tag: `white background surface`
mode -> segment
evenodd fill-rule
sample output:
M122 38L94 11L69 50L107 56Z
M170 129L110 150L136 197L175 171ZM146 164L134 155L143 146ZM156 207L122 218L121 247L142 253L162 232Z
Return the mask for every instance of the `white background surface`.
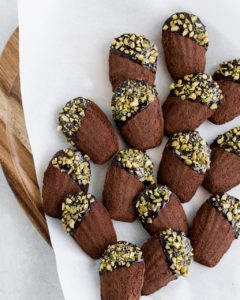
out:
M38 234L26 217L17 202L5 179L0 166L0 210L1 214L0 221L0 300L59 300L63 299L62 293L57 274L54 254L52 250L43 240ZM17 16L17 1L13 0L0 0L0 54L9 36L18 25Z
M224 60L239 57L240 47L239 39L240 17L239 19L240 4L238 0L227 1L157 0L90 0L86 1L72 0L45 0L33 1L19 0L21 48L21 67L22 91L29 133L39 181L41 186L43 173L52 155L66 144L61 134L56 131L56 116L61 106L67 101L77 96L92 97L110 117L111 87L108 78L108 51L112 38L126 32L138 32L146 35L158 45L160 52L157 81L157 86L162 103L167 95L170 79L165 67L160 39L161 26L165 19L177 11L189 11L199 15L207 27L210 34L210 45L207 55L208 64L206 71L211 74L218 64ZM235 241L231 248L216 268L209 269L196 263L192 265L188 278L175 281L151 296L144 298L150 300L171 299L186 300L229 299L234 300L240 298L240 266L239 241ZM99 298L99 288L97 267L98 263L88 258L67 234L65 234L59 220L48 219L60 277L66 300L94 300ZM148 237L138 222L131 224L115 223L119 239L126 239L140 245ZM201 126L200 133L209 143L219 134L240 123L239 119L218 127L208 122ZM90 189L100 200L106 167L101 167L93 165L93 177ZM190 223L197 209L209 194L200 187L191 203L184 204ZM165 139L161 147L148 151L155 163L155 173L161 157L161 151L166 141ZM236 188L231 193L239 196L240 189Z

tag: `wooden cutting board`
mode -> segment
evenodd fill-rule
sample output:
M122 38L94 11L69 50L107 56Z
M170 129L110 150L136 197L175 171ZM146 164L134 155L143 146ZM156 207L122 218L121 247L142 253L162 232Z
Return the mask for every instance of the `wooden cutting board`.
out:
M0 160L6 178L18 201L33 225L49 245L51 245L48 229L45 217L43 212L41 199L35 171L34 164L25 124L21 98L19 71L19 35L17 29L12 35L0 57Z

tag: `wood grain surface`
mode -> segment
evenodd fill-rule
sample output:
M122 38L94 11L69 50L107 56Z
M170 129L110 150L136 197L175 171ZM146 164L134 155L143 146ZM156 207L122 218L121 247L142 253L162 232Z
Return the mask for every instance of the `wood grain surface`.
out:
M50 246L51 244L48 229L42 206L41 198L36 176L33 159L26 129L21 98L19 71L19 35L17 29L12 35L0 57L0 160L6 178L18 201L24 210L27 216L40 234Z

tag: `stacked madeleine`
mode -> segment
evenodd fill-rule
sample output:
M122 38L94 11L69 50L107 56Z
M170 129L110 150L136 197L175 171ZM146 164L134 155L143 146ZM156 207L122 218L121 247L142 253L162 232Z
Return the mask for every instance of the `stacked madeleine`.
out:
M61 220L64 228L87 255L94 259L100 259L99 268L101 291L101 300L138 300L143 295L150 295L179 277L186 276L194 258L198 263L211 267L216 265L240 233L240 201L226 192L240 183L240 127L236 127L220 135L209 145L196 129L208 119L215 124L222 124L231 120L240 115L240 59L223 62L212 76L205 74L206 54L209 44L209 37L205 26L197 16L184 12L172 14L164 23L162 29L162 41L167 69L174 81L170 86L170 91L162 109L155 83L157 68L158 49L155 44L143 35L132 33L123 34L112 41L109 53L109 76L113 92L111 101L112 123L103 112L92 100L81 97L68 101L61 109L58 116L58 130L62 132L71 148L62 149L53 156L44 174L42 194L44 209L47 215ZM140 247L128 241L118 241L112 220L132 223L136 218L151 237ZM88 191L91 181L91 162L102 165L111 159L102 191L102 199L98 199ZM193 225L189 227L183 204L191 200L201 184L212 194L202 205L194 218ZM161 159L156 180L154 176L154 164L146 151L162 144L164 133L168 138ZM119 150L116 128L126 144L125 148Z

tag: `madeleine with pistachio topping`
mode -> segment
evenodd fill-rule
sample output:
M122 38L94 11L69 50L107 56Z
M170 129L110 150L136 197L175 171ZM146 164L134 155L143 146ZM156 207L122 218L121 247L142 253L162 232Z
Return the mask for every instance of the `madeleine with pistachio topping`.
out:
M187 74L191 74L204 73L206 61L206 53L209 41L205 25L201 21L198 16L185 12L178 12L169 17L162 26L162 40L165 56L166 63L170 74L175 81Z
M144 150L155 147L161 143L163 136L163 122L162 111L155 87L149 85L146 81L138 80L129 80L117 87L114 92L112 99L112 110L113 118L119 128L121 134L128 145L137 149Z
M191 238L194 249L194 259L198 262L209 267L213 267L218 263L229 248L234 240L238 238L240 233L240 200L226 193L212 196L200 207L194 219L191 231Z
M170 85L170 93L163 106L164 126L165 132L168 136L180 131L189 131L194 130L200 126L204 121L211 117L222 102L222 92L217 82L213 81L212 77L205 74L200 73L198 74L194 74L186 75L181 79Z
M85 252L90 256L95 259L99 259L108 245L116 243L116 234L110 217L106 209L100 202L96 201L96 198L91 194L87 194L83 192L76 193L78 194L67 195L64 199L62 203L62 223L66 231L71 234L74 239Z
M136 219L136 215L134 201L141 191L143 191L145 186L149 186L154 184L153 169L153 164L148 156L145 152L135 149L130 148L119 151L117 155L114 158L108 170L105 181L103 193L103 202L110 214L111 218L116 220L130 222L134 221Z
M126 33L118 37L113 40L110 48L109 63L109 75L110 79L113 89L114 89L118 86L125 81L138 79L139 80L143 80L147 82L151 85L153 85L155 80L155 75L157 67L157 63L158 51L157 47L150 41L145 37L139 34L131 33Z
M203 185L210 193L215 194L224 193L240 183L240 126L239 126L232 129L217 137L211 146L212 151L211 158L211 168L207 173Z
M47 169L44 174L42 194L43 202L43 206L45 213L52 217L61 218L61 207L64 197L68 194L76 193L82 191L87 192L91 177L91 171L89 161L89 157L86 155L82 155L79 151L68 148L57 152L51 160L49 164Z
M180 276L187 276L188 272L190 266L193 261L193 249L190 241L184 233L180 231L176 231L170 228L166 228L168 229L161 231L150 238L142 247L143 255L145 263L145 270L144 283L142 291L142 295L147 295L151 294L166 285L171 281L176 279Z
M79 149L83 153L88 154L92 161L98 164L103 164L113 156L118 150L118 141L114 129L112 125L103 112L93 101L80 97L78 97L66 103L59 113L58 119L59 123L58 130L62 131L69 144Z
M185 213L181 204L177 196L173 193L170 190L167 186L161 185L156 185L158 186L149 187L144 190L137 198L135 204L138 217L144 228L152 235L160 231L170 227L176 230L179 230L187 233L188 229L187 219Z
M227 61L221 64L213 76L214 80L216 80L222 90L224 98L223 102L215 112L214 115L209 119L215 124L223 124L232 120L240 115L240 57L239 59L235 59L231 61Z
M211 151L207 143L202 138L197 131L184 132L175 133L168 141L163 153L162 159L160 163L158 174L158 182L162 184L166 184L180 199L183 202L189 202L196 192L197 188L202 184L205 174L210 167L210 155Z
M141 292L143 284L144 272L145 268L141 249L137 247L137 246L127 242L120 241L115 244L108 246L102 257L100 261L99 270L101 289L101 300L121 300L125 299L140 300Z

